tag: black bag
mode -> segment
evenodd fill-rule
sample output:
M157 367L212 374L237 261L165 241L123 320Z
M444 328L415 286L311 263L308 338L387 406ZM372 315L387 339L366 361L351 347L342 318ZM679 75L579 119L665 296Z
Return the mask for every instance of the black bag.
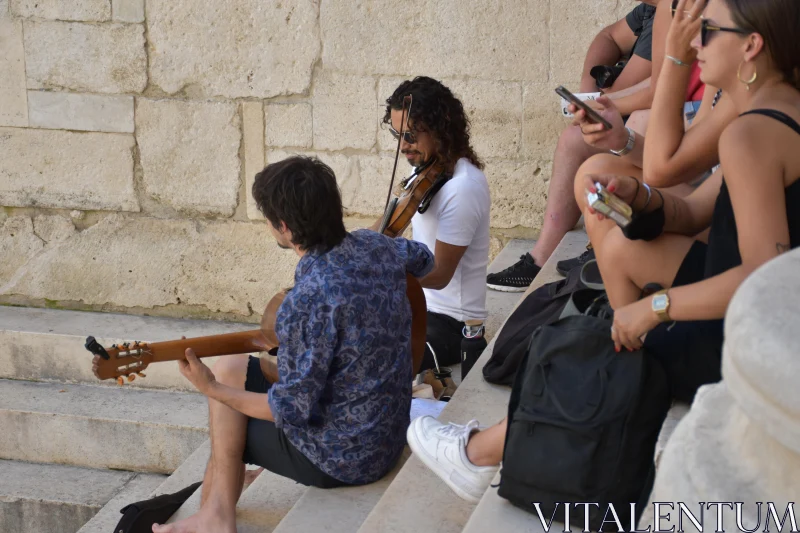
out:
M531 338L529 348L517 374L510 399L507 430L499 495L529 512L536 512L533 504L538 501L543 515L563 522L564 503L598 503L600 507L590 506L589 525L594 531L599 529L609 502L619 512L638 502L648 483L657 437L671 402L664 372L656 360L643 351L616 353L610 334L611 321L597 316L579 315L564 318L553 324L540 327Z
M531 335L539 326L557 322L573 295L580 290L582 299L592 299L603 294L602 287L589 283L590 290L582 279L582 268L576 268L569 272L565 279L544 285L535 290L523 300L509 317L497 336L491 357L484 366L482 371L485 381L496 384L509 385L513 383L519 366L528 349Z
M152 533L152 526L157 523L164 524L196 490L202 483L198 482L176 493L162 495L151 499L133 503L121 509L122 516L113 533Z

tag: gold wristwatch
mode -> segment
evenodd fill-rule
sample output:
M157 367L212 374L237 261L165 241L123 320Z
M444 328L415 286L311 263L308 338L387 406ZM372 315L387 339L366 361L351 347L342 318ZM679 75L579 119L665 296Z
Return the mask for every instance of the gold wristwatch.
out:
M670 299L666 289L658 292L654 293L651 303L652 309L655 313L661 322L670 322L671 320L669 315Z

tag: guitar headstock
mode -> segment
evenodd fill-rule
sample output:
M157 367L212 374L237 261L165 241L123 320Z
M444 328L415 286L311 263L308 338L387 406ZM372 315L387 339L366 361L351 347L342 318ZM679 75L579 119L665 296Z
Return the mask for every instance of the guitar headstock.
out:
M86 339L85 348L94 354L93 363L93 371L96 377L101 380L110 379L115 379L119 385L124 385L126 377L128 382L134 381L137 376L142 378L147 377L142 372L153 360L152 352L147 343L136 341L123 343L119 345L115 344L108 348L103 347L91 336Z

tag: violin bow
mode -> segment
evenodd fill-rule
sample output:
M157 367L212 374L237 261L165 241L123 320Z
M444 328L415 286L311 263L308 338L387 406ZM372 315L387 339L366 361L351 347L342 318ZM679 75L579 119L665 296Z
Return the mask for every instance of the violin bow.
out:
M412 94L404 96L401 113L401 125L397 145L395 159L391 179L390 185L385 205L384 212L388 209L394 184L399 157L400 149L405 130L413 101Z

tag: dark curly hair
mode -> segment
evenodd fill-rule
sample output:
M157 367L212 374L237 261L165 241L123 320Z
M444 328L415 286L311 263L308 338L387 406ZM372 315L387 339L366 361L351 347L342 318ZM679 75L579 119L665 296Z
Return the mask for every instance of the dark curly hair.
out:
M391 110L402 110L404 96L411 94L413 99L409 118L413 121L412 129L417 130L422 126L432 133L437 142L438 154L445 166L451 171L460 157L466 158L478 168L483 169L484 165L470 144L470 122L466 115L461 101L456 98L450 89L437 80L429 77L422 76L402 82L386 101L386 108L382 123L391 125Z
M325 253L341 242L347 236L343 220L343 207L334 171L318 159L300 156L295 156L269 165L256 175L251 191L259 209L277 230L282 220L292 233L292 242L303 250L315 253Z

